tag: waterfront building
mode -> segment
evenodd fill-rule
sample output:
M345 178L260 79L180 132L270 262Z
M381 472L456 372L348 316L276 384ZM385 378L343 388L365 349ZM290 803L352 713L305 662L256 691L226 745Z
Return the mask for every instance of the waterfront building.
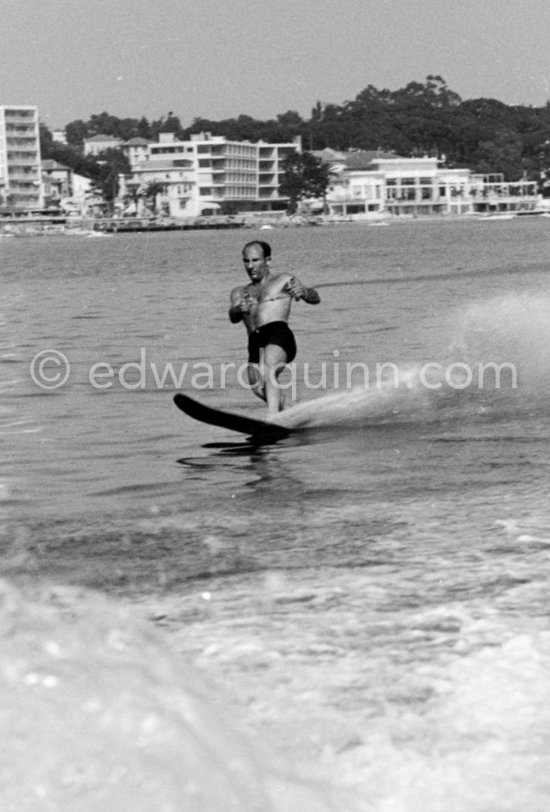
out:
M541 209L541 199L538 193L538 185L536 181L521 180L513 182L505 182L502 173L479 175L473 174L470 180L470 195L474 211L479 213L488 214L527 212Z
M12 106L2 105L0 109L0 211L11 212L25 212L40 209L42 205L41 163L38 109L33 106L16 105Z
M235 213L243 211L284 211L289 201L279 194L284 159L292 152L302 150L299 140L289 143L244 142L231 141L222 136L213 136L209 133L193 134L188 141L177 141L173 133L161 133L158 143L149 143L146 160L136 162L131 175L120 177L120 195L126 199L127 206L139 212L141 200L147 197L147 189L154 189L157 200L166 215L174 217L191 217L221 213Z
M377 170L374 161L383 158L394 158L395 154L378 151L354 151L340 152L327 149L314 153L318 158L329 165L329 185L326 198L329 213L338 216L364 216L376 214L384 211L384 172Z
M71 195L68 201L63 201L74 210L83 214L89 214L93 199L93 185L90 179L77 173L73 172L71 178Z
M71 168L65 166L54 160L43 160L42 165L42 179L44 199L44 206L58 208L68 213L73 212L82 214L86 212L87 202L91 192L92 184L91 180L74 172Z
M192 150L186 148L185 142L176 142L173 133L160 133L159 142L148 143L144 159L136 161L132 166L132 172L127 175L119 175L119 199L123 213L127 215L140 215L149 214L157 210L172 217L182 217L191 216L189 204L193 187L196 183L195 164L192 155Z
M467 168L446 168L440 159L431 157L409 158L373 152L350 151L337 170L332 171L332 181L326 198L330 214L360 219L383 215L457 215L481 213L531 211L537 207L537 184L533 181L504 182L502 175L485 176L475 175Z
M72 191L71 186L71 180L72 170L52 159L47 159L42 161L42 178L44 201L44 207L58 206L61 200L70 196Z

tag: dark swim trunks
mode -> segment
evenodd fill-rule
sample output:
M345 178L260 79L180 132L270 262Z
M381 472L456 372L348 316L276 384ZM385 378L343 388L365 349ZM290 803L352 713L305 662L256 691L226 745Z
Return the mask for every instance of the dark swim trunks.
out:
M248 342L249 363L259 364L260 358L260 349L265 347L270 344L274 344L281 347L285 351L287 358L287 363L291 363L296 355L297 349L294 336L287 323L282 321L274 321L261 326L250 334Z

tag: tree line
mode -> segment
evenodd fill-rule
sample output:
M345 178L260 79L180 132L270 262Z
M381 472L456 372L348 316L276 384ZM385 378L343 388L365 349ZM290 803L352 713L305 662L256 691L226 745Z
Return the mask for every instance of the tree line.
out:
M150 121L146 118L120 118L105 112L92 115L88 121L76 120L68 123L65 128L67 145L56 143L46 126L41 126L42 156L53 158L102 184L112 185L117 172L129 170L118 150L109 150L108 166L82 154L83 139L100 133L117 137L125 141L135 137L157 140L160 133L171 132L179 139L187 141L192 133L207 132L234 140L289 142L300 135L304 151L311 152L329 147L336 150L381 150L405 157L428 155L439 157L450 167L464 167L481 174L502 173L508 182L525 178L539 181L542 188L550 171L550 102L543 107L508 105L495 99L483 98L463 101L457 93L449 89L442 77L429 75L424 83L412 82L397 91L379 90L370 84L352 100L339 104L316 102L308 120L290 110L264 122L245 115L217 121L198 117L186 128L172 111L157 120Z

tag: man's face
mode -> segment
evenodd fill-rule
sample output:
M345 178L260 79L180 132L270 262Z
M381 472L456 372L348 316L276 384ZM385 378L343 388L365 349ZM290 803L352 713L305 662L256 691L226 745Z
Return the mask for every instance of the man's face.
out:
M245 249L243 253L243 262L249 277L253 283L261 281L268 272L269 271L268 262L269 261L264 258L261 246L254 245Z

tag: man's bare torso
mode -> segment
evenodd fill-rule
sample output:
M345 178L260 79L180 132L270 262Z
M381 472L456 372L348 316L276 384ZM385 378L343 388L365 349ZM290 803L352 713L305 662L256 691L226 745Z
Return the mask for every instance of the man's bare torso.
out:
M242 294L250 303L250 312L243 315L243 320L249 334L265 324L276 321L288 321L291 307L292 299L286 288L291 278L287 272L275 276L270 275L257 283L250 283L242 287Z

